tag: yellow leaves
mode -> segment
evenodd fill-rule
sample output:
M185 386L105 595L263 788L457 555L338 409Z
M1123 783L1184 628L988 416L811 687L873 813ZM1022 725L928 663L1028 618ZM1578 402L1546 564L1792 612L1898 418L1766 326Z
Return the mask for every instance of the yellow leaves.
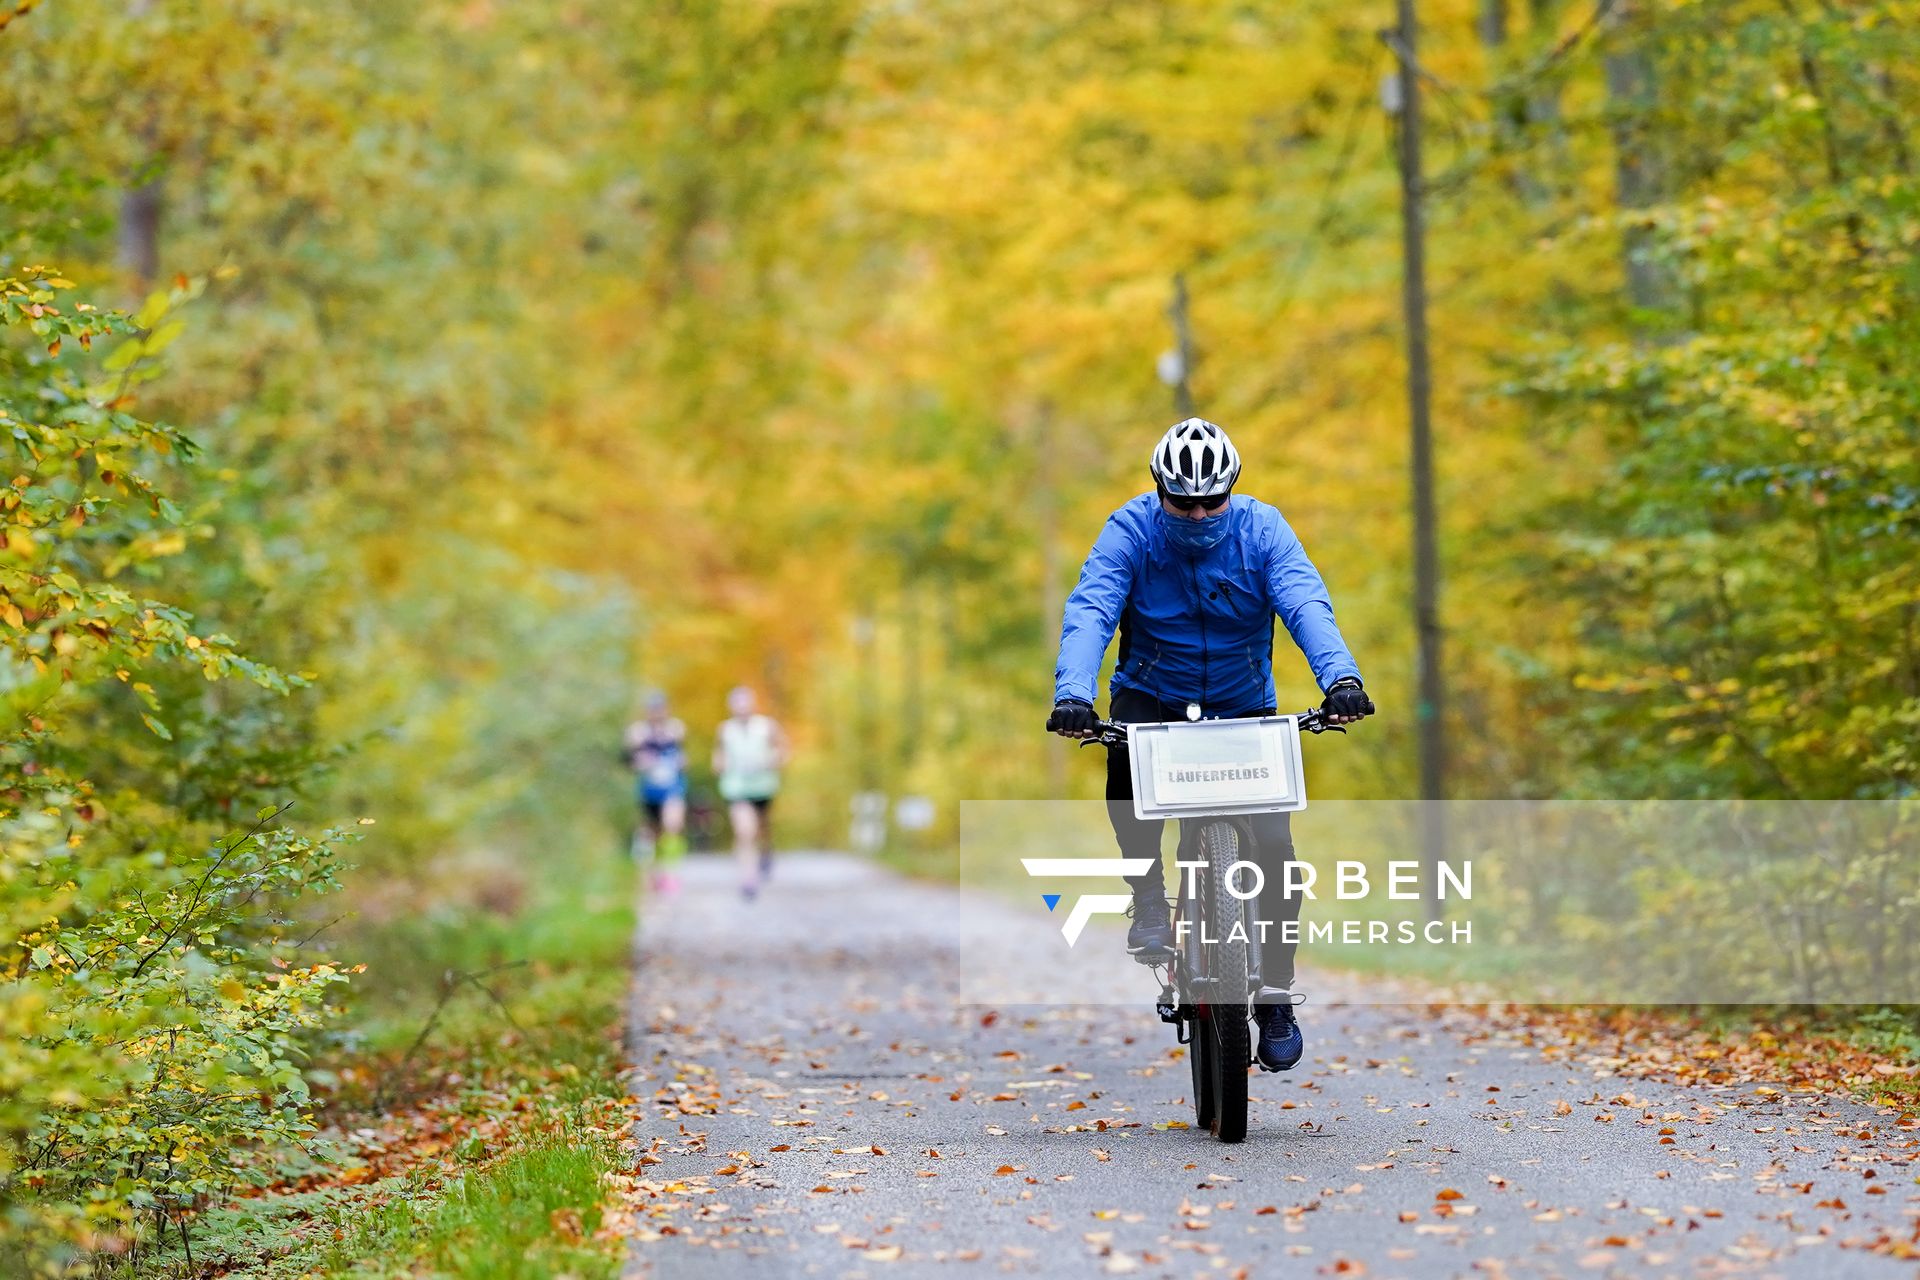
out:
M173 300L167 291L154 291L148 295L140 309L132 316L132 322L137 328L150 329L171 311Z
M39 4L40 0L18 0L8 8L0 8L0 30L3 30L16 19L27 15Z

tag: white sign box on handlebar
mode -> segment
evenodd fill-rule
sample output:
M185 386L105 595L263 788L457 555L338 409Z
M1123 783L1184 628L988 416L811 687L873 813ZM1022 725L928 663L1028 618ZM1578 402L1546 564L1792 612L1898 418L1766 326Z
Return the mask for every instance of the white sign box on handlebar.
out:
M1134 790L1134 814L1141 819L1299 811L1306 807L1299 727L1292 716L1127 725Z

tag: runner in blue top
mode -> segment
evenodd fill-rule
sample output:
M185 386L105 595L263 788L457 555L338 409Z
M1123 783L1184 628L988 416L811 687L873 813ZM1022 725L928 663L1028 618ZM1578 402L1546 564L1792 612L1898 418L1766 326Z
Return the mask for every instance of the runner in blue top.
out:
M1087 559L1065 609L1049 731L1084 738L1093 731L1097 675L1109 642L1119 632L1118 661L1109 687L1111 720L1127 723L1185 720L1188 703L1197 703L1207 719L1271 715L1277 706L1272 661L1275 617L1282 621L1325 694L1324 708L1334 724L1354 722L1375 710L1337 626L1324 581L1277 508L1232 491L1242 471L1239 456L1222 428L1192 417L1167 430L1149 462L1156 489L1130 500L1111 515ZM1271 1071L1296 1065L1305 1045L1292 1009L1293 947L1283 940L1281 922L1298 918L1299 901L1284 894L1284 864L1293 857L1287 814L1250 818L1267 885L1260 915L1273 923L1262 943L1263 989L1255 999L1261 1028L1258 1061ZM1141 959L1163 959L1174 943L1160 860L1160 823L1133 817L1131 768L1124 748L1108 752L1108 810L1123 855L1153 860L1150 873L1129 881L1135 899L1127 949Z
M637 795L643 818L634 836L637 853L650 846L655 852L651 886L667 897L679 891L678 862L686 848L685 829L687 786L686 728L682 722L669 714L666 694L656 689L647 694L645 717L632 722L625 734L625 752L630 767L635 771Z

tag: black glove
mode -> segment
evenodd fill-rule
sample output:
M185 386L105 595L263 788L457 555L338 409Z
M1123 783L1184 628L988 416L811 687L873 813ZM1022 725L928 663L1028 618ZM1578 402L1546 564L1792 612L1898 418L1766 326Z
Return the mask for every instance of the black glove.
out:
M1046 727L1048 732L1069 735L1091 734L1095 730L1096 718L1092 704L1078 699L1067 698L1057 701L1048 719Z
M1375 713L1376 707L1357 678L1347 677L1336 681L1327 691L1321 710L1328 717L1337 722L1354 721Z

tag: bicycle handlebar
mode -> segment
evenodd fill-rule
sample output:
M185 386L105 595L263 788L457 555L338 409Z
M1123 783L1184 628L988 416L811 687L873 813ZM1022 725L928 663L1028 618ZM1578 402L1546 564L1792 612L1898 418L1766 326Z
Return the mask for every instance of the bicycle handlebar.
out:
M1101 745L1111 747L1124 745L1127 740L1127 725L1109 720L1096 720L1093 735L1080 740L1080 745ZM1346 727L1330 723L1323 709L1316 708L1290 715L1302 732L1318 734L1330 731L1346 733Z

